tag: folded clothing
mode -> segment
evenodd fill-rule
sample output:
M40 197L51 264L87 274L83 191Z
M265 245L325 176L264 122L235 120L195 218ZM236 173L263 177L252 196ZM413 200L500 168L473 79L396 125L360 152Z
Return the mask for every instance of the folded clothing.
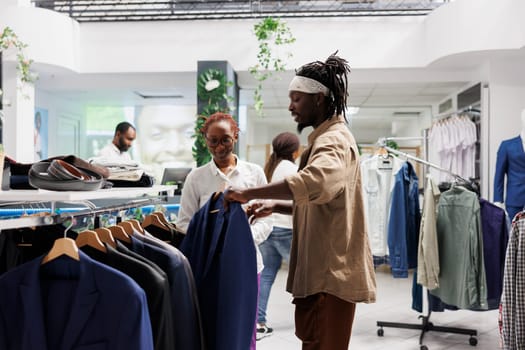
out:
M108 180L112 181L116 180L129 181L139 181L144 174L144 169L142 169L138 163L132 161L126 162L116 162L113 160L101 158L90 158L90 163L96 166L101 166L108 169L109 173Z

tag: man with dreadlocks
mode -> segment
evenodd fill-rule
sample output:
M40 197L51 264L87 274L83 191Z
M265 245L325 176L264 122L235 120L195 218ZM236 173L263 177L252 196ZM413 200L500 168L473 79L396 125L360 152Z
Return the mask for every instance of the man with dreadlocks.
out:
M300 67L289 86L290 110L300 132L309 125L314 129L308 137L308 147L302 154L298 172L288 176L282 181L247 189L229 188L224 195L227 200L245 203L253 199L293 199L293 205L269 202L254 205L247 215L266 216L272 213L293 214L293 233L287 289L294 296L296 336L303 342L302 350L348 350L356 302L370 303L375 301L375 276L364 216L358 151L356 143L346 124L347 86L347 75L350 71L347 61L339 57L336 52L324 62L316 61Z

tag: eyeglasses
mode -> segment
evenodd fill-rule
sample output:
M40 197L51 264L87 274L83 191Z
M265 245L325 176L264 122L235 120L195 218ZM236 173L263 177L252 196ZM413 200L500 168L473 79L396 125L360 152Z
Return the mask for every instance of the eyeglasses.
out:
M229 136L226 136L220 139L218 138L209 138L205 137L206 140L209 146L215 147L219 145L219 143L226 147L230 146L234 143L234 139L233 138Z

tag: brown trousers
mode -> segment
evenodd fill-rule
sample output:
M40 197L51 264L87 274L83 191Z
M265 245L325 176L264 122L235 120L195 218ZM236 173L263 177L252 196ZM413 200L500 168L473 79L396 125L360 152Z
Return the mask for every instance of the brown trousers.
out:
M347 350L349 345L355 311L355 304L341 299L326 293L320 293L303 298L294 298L293 302L296 306L295 311L295 321L296 335L302 342L302 350Z

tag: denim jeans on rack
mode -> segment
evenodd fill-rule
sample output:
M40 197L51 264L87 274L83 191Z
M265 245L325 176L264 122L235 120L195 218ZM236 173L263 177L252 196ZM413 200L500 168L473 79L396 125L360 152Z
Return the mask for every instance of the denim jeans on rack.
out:
M273 230L267 239L259 247L261 253L263 258L264 268L261 274L258 305L258 323L266 323L266 313L270 292L278 271L280 269L283 259L287 262L289 262L290 249L292 236L292 229L274 226Z

